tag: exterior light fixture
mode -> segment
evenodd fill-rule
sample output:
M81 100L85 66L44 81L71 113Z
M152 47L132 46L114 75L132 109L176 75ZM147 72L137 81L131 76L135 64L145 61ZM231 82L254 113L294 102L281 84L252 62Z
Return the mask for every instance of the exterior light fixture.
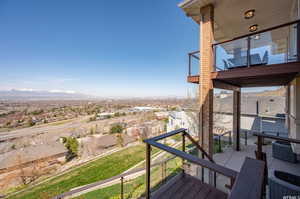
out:
M255 25L251 25L249 28L249 31L252 32L253 32L257 31L258 27L258 25L257 24L253 24Z
M250 19L254 17L255 10L253 9L249 10L244 13L244 18L246 19Z

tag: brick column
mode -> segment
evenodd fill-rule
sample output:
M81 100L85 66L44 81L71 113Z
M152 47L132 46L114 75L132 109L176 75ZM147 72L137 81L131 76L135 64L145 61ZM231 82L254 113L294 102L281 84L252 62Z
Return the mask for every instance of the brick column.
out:
M212 47L213 41L213 13L214 9L212 5L201 8L200 36L200 54L201 52L200 61L200 74L199 91L200 97L199 95L200 105L200 122L199 139L200 137L202 147L206 150L209 155L213 156L213 86L210 75L213 70L213 51Z

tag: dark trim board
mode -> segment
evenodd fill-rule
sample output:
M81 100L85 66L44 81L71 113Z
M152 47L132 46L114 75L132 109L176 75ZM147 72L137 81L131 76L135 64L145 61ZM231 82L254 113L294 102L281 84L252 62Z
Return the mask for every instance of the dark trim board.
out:
M200 76L198 75L194 75L192 76L188 76L187 78L187 82L192 83L199 84Z
M241 90L239 86L229 83L223 82L225 81L216 80L214 81L213 82L213 87L216 88L230 90L240 92Z
M214 72L211 73L211 78L213 82L221 81L226 83L240 87L252 87L275 86L279 86L286 85L295 78L300 71L300 62L291 62L293 63L278 64L261 66L241 68L232 69L224 71Z

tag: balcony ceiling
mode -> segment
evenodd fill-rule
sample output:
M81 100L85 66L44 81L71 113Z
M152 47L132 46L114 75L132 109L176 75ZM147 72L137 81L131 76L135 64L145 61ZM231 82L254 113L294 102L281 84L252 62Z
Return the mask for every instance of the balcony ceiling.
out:
M295 13L296 13L296 0L186 0L179 5L186 13L189 17L190 15L195 22L200 23L200 8L209 4L213 4L215 9L214 11L215 25L215 40L218 42L234 38L242 35L249 34L249 26L254 24L258 24L258 30L261 30L292 21L296 19ZM253 18L249 19L244 19L244 12L250 9L255 9L255 14Z

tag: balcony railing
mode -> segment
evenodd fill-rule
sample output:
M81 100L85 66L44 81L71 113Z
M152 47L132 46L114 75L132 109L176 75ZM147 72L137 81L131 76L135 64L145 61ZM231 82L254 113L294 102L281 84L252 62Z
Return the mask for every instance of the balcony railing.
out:
M265 165L263 161L257 160L250 158L246 158L239 173L233 170L217 164L214 161L202 148L194 138L184 129L179 129L159 136L144 140L146 144L146 199L167 198L176 198L179 193L180 198L192 199L197 198L209 198L216 199L225 197L219 197L220 190L225 193L221 186L223 186L230 190L227 199L254 198L262 198L263 188L264 190L263 183L265 173L264 169ZM180 183L180 178L175 178L176 182L172 184L167 184L159 188L154 192L152 192L151 185L151 150L152 146L158 148L176 156L182 159L183 166L187 164L190 169L192 165L196 167L196 175L190 176L194 173L182 166L182 173L178 175L185 180L186 183ZM178 134L182 134L182 150L168 146L159 142L164 139ZM186 141L190 141L202 154L202 156L195 156L186 152L185 148L187 143ZM197 183L186 182L192 177ZM230 180L228 185L228 180L225 181L221 179L224 177ZM196 196L192 191L198 190ZM249 188L250 183L252 187L249 191ZM206 192L213 193L211 196ZM197 172L201 168L202 172ZM204 173L204 169L209 172ZM245 190L247 190L247 195L245 195ZM207 190L202 193L201 190ZM224 182L227 184L219 184Z
M234 181L238 173L228 168L218 165L213 160L191 135L187 133L186 129L179 129L168 133L152 138L145 140L146 146L146 199L150 199L151 193L151 179L150 175L151 161L151 146L156 147L169 153L181 158L182 160L183 167L186 162L197 165L201 167L201 171L200 174L202 183L205 181L205 169L208 170L209 175L213 177L210 183L215 187L217 186L217 179L216 181L217 174L225 176L230 179L230 185L224 185L229 188L233 186ZM158 142L161 140L178 134L182 134L182 151L163 144ZM201 158L199 158L186 152L186 138L198 149L201 154ZM184 168L182 172L185 172Z
M199 70L200 52L201 51L196 51L188 53L189 64L188 67L189 65L188 72L188 76L190 76L199 75L200 71Z
M222 71L237 68L241 68L255 66L260 66L278 64L282 64L300 61L300 20L297 20L253 33L245 35L229 40L213 44L214 60L214 71ZM196 51L188 53L189 62L188 67L188 77L200 75L201 65L199 68L200 56L200 51Z
M217 43L213 45L214 55L215 70L219 71L245 67L265 65L280 64L299 61L299 42L298 38L300 30L299 20L284 24L257 32L246 35L230 40Z

